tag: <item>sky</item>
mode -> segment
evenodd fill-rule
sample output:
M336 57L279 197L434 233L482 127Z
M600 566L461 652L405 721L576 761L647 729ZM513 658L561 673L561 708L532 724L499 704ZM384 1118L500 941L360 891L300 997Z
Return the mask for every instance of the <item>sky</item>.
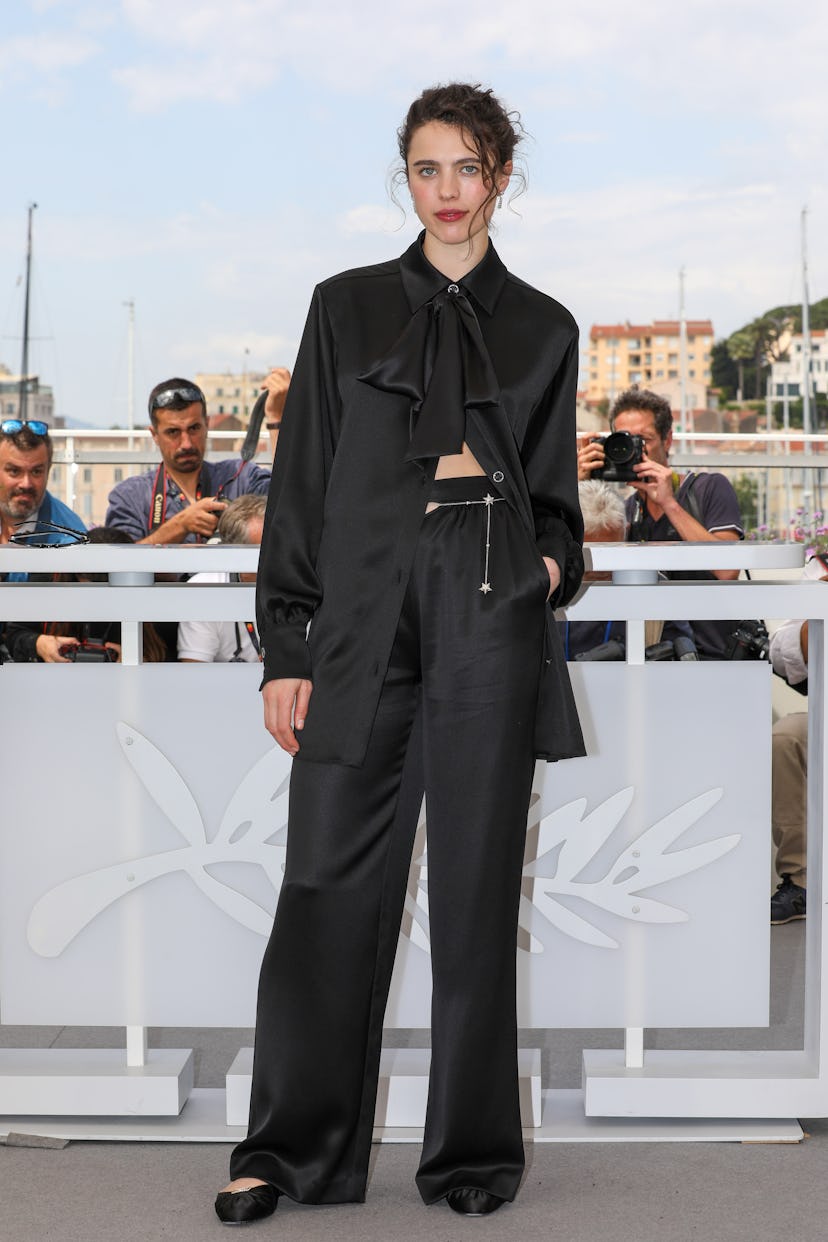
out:
M647 0L483 0L460 6L421 0L404 6L374 0L41 0L5 0L0 41L0 134L2 138L0 213L0 361L17 373L21 358L27 207L35 201L29 368L55 389L56 414L99 426L125 425L128 414L128 301L135 302L135 423L144 425L148 389L168 376L293 364L314 283L338 271L389 258L405 249L419 231L404 191L391 201L388 184L397 165L396 132L412 99L433 83L464 79L489 85L524 120L526 191L495 216L494 244L511 271L570 307L586 340L591 324L678 317L680 268L684 268L686 316L711 319L719 339L772 306L802 299L801 214L805 207L811 301L828 295L828 4L804 0L789 9L767 0L693 0L666 6Z

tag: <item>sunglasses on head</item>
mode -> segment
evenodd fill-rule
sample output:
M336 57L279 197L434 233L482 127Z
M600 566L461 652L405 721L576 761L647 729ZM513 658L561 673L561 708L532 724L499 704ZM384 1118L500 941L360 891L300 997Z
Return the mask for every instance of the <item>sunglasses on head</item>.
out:
M151 397L149 407L150 414L156 409L169 407L179 400L188 404L200 403L206 408L205 398L201 390L194 386L186 386L184 387L176 387L165 390Z
M8 418L0 421L0 433L12 435L21 431L25 427L29 429L33 434L39 437L47 437L49 430L48 424L40 420L21 420L17 418Z

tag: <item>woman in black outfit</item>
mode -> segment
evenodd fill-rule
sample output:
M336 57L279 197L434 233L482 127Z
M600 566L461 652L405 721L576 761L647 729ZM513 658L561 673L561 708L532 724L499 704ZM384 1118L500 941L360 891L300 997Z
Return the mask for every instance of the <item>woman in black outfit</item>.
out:
M424 1141L417 1183L426 1204L445 1198L456 1212L481 1216L515 1197L523 1167L517 1076L515 994L516 929L527 814L535 757L557 760L584 750L551 606L568 602L582 575L574 416L578 330L565 308L508 273L488 240L489 219L509 183L518 125L489 90L458 84L428 90L412 105L398 138L407 182L424 233L398 260L333 276L315 291L285 410L266 516L258 579L258 620L265 660L265 724L293 763L285 876L260 981L249 1134L230 1159L233 1181L215 1201L222 1222L249 1221L271 1214L281 1193L306 1204L364 1200L384 1013L422 792L426 797L433 990L431 1075Z

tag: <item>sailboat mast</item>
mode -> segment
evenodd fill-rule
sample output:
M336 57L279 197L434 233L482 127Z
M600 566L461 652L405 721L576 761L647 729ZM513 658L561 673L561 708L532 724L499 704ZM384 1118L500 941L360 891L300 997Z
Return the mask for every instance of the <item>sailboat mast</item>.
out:
M28 371L29 322L32 246L32 223L33 211L37 208L37 203L30 203L28 209L28 220L25 291L23 336L21 370L19 390L19 418L23 421L27 421Z

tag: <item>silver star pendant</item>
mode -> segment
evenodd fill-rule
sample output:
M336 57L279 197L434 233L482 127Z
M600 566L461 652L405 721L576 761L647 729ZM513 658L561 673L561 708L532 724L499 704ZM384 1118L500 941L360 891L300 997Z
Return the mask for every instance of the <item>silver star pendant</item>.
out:
M489 582L484 581L479 589L480 592L486 594L491 592L492 588Z
M491 495L487 493L484 497L483 500L486 506L489 507L495 502L495 498Z

